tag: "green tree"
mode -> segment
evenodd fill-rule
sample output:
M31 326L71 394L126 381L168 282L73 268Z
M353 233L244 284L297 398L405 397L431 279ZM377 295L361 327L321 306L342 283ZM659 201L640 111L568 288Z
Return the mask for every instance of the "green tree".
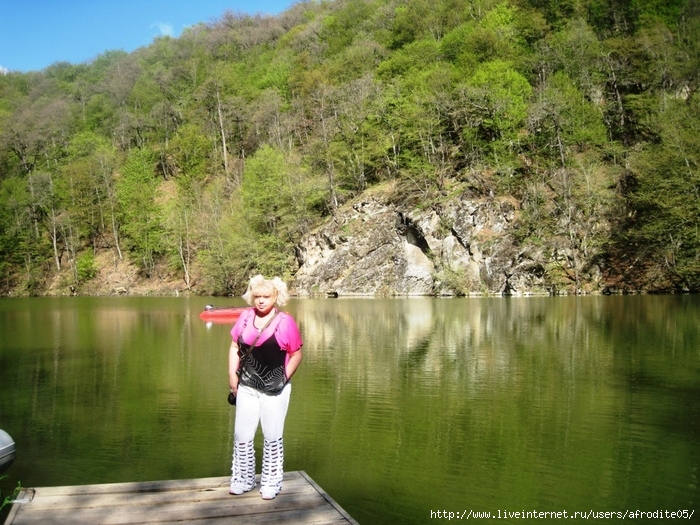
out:
M463 141L487 153L489 162L500 172L511 175L518 164L517 157L521 147L521 134L524 129L532 92L532 88L527 79L508 62L497 60L480 65L466 84L459 89L459 101L460 105L458 119L462 124Z
M77 258L76 265L76 274L78 283L82 283L94 278L97 274L97 267L95 261L94 253L90 251L85 251Z
M186 289L190 291L193 281L193 267L197 254L197 226L195 209L192 203L194 196L177 196L168 200L163 207L164 242L171 257L171 266L177 268L182 274Z
M529 110L528 123L530 135L537 143L537 150L542 156L550 154L562 168L571 165L572 154L591 148L603 148L607 141L607 131L604 124L601 111L585 98L583 94L564 73L559 72L549 78L537 95L537 101L533 103Z
M3 267L3 284L8 289L22 281L28 293L33 294L42 281L47 267L51 260L51 245L48 241L48 237L39 231L35 218L36 210L27 179L19 176L11 176L0 179L0 200L2 207L0 214L0 263Z
M243 177L242 191L241 195L246 221L250 228L250 235L248 251L255 265L262 272L280 274L288 267L292 256L289 240L294 238L295 221L294 208L288 166L283 153L272 147L264 146L247 161Z
M252 238L238 189L232 193L225 180L221 177L205 188L202 198L201 228L206 229L206 235L202 235L202 242L197 254L202 273L202 289L207 293L214 295L225 294L241 294L251 274L252 262L247 239Z
M380 94L379 86L368 76L351 82L338 92L337 109L338 115L336 121L335 135L331 147L331 151L342 174L341 185L350 192L359 192L365 190L368 184L380 180L378 173L381 169L385 151L388 145L377 124L376 117L377 110L376 103Z
M158 184L154 174L154 154L148 149L136 149L129 153L121 170L121 177L116 180L116 194L120 212L120 221L125 239L128 244L129 251L136 260L146 276L150 277L154 270L158 255L163 253L163 230L161 222L161 209L156 200Z
M198 124L188 123L179 127L171 142L167 152L173 157L174 167L174 172L177 176L178 183L186 190L190 185L201 183L207 174L207 162L211 148L209 141L200 130Z
M624 235L622 248L634 254L636 270L654 281L659 289L672 289L679 287L695 291L700 290L700 98L695 94L687 100L671 100L658 115L660 142L653 143L631 156L630 165L636 182L629 196L631 216Z

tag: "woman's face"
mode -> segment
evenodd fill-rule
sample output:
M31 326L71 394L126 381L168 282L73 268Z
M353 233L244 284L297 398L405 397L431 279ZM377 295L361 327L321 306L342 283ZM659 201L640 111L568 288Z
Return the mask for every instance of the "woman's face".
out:
M256 310L260 315L266 315L273 309L278 295L272 290L261 288L254 291L253 298L253 303Z

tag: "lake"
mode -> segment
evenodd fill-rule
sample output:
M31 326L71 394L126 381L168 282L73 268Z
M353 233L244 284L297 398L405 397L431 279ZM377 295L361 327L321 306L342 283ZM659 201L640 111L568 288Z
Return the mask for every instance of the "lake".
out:
M293 380L293 391L285 432L285 470L304 470L361 524L437 524L454 515L477 517L479 512L520 524L513 513L542 512L610 514L598 523L618 521L618 513L650 519L654 512L700 513L700 297L679 295L506 298L295 299L285 309L297 318L304 340L304 360ZM0 299L0 425L17 443L17 458L0 484L5 496L20 482L23 487L230 476L234 408L228 405L227 355L230 325L206 325L197 317L206 304L242 306L241 298L72 297ZM261 438L256 439L259 472Z

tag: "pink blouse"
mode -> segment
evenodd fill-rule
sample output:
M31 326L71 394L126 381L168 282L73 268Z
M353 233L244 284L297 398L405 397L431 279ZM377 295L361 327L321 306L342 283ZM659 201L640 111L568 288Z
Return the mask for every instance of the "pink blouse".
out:
M298 326L292 316L284 312L280 311L273 321L264 329L255 346L259 346L274 334L280 347L289 354L295 352L301 348L303 344ZM237 321L231 330L231 336L234 341L238 341L239 335L242 335L242 339L246 344L250 344L254 341L258 334L253 322L255 315L255 308L250 308L241 314Z

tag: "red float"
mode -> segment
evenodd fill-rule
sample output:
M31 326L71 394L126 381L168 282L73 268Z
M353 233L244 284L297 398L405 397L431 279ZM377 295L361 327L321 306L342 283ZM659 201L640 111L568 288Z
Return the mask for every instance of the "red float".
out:
M215 307L207 304L204 311L200 313L199 318L208 323L223 324L233 324L247 307Z

